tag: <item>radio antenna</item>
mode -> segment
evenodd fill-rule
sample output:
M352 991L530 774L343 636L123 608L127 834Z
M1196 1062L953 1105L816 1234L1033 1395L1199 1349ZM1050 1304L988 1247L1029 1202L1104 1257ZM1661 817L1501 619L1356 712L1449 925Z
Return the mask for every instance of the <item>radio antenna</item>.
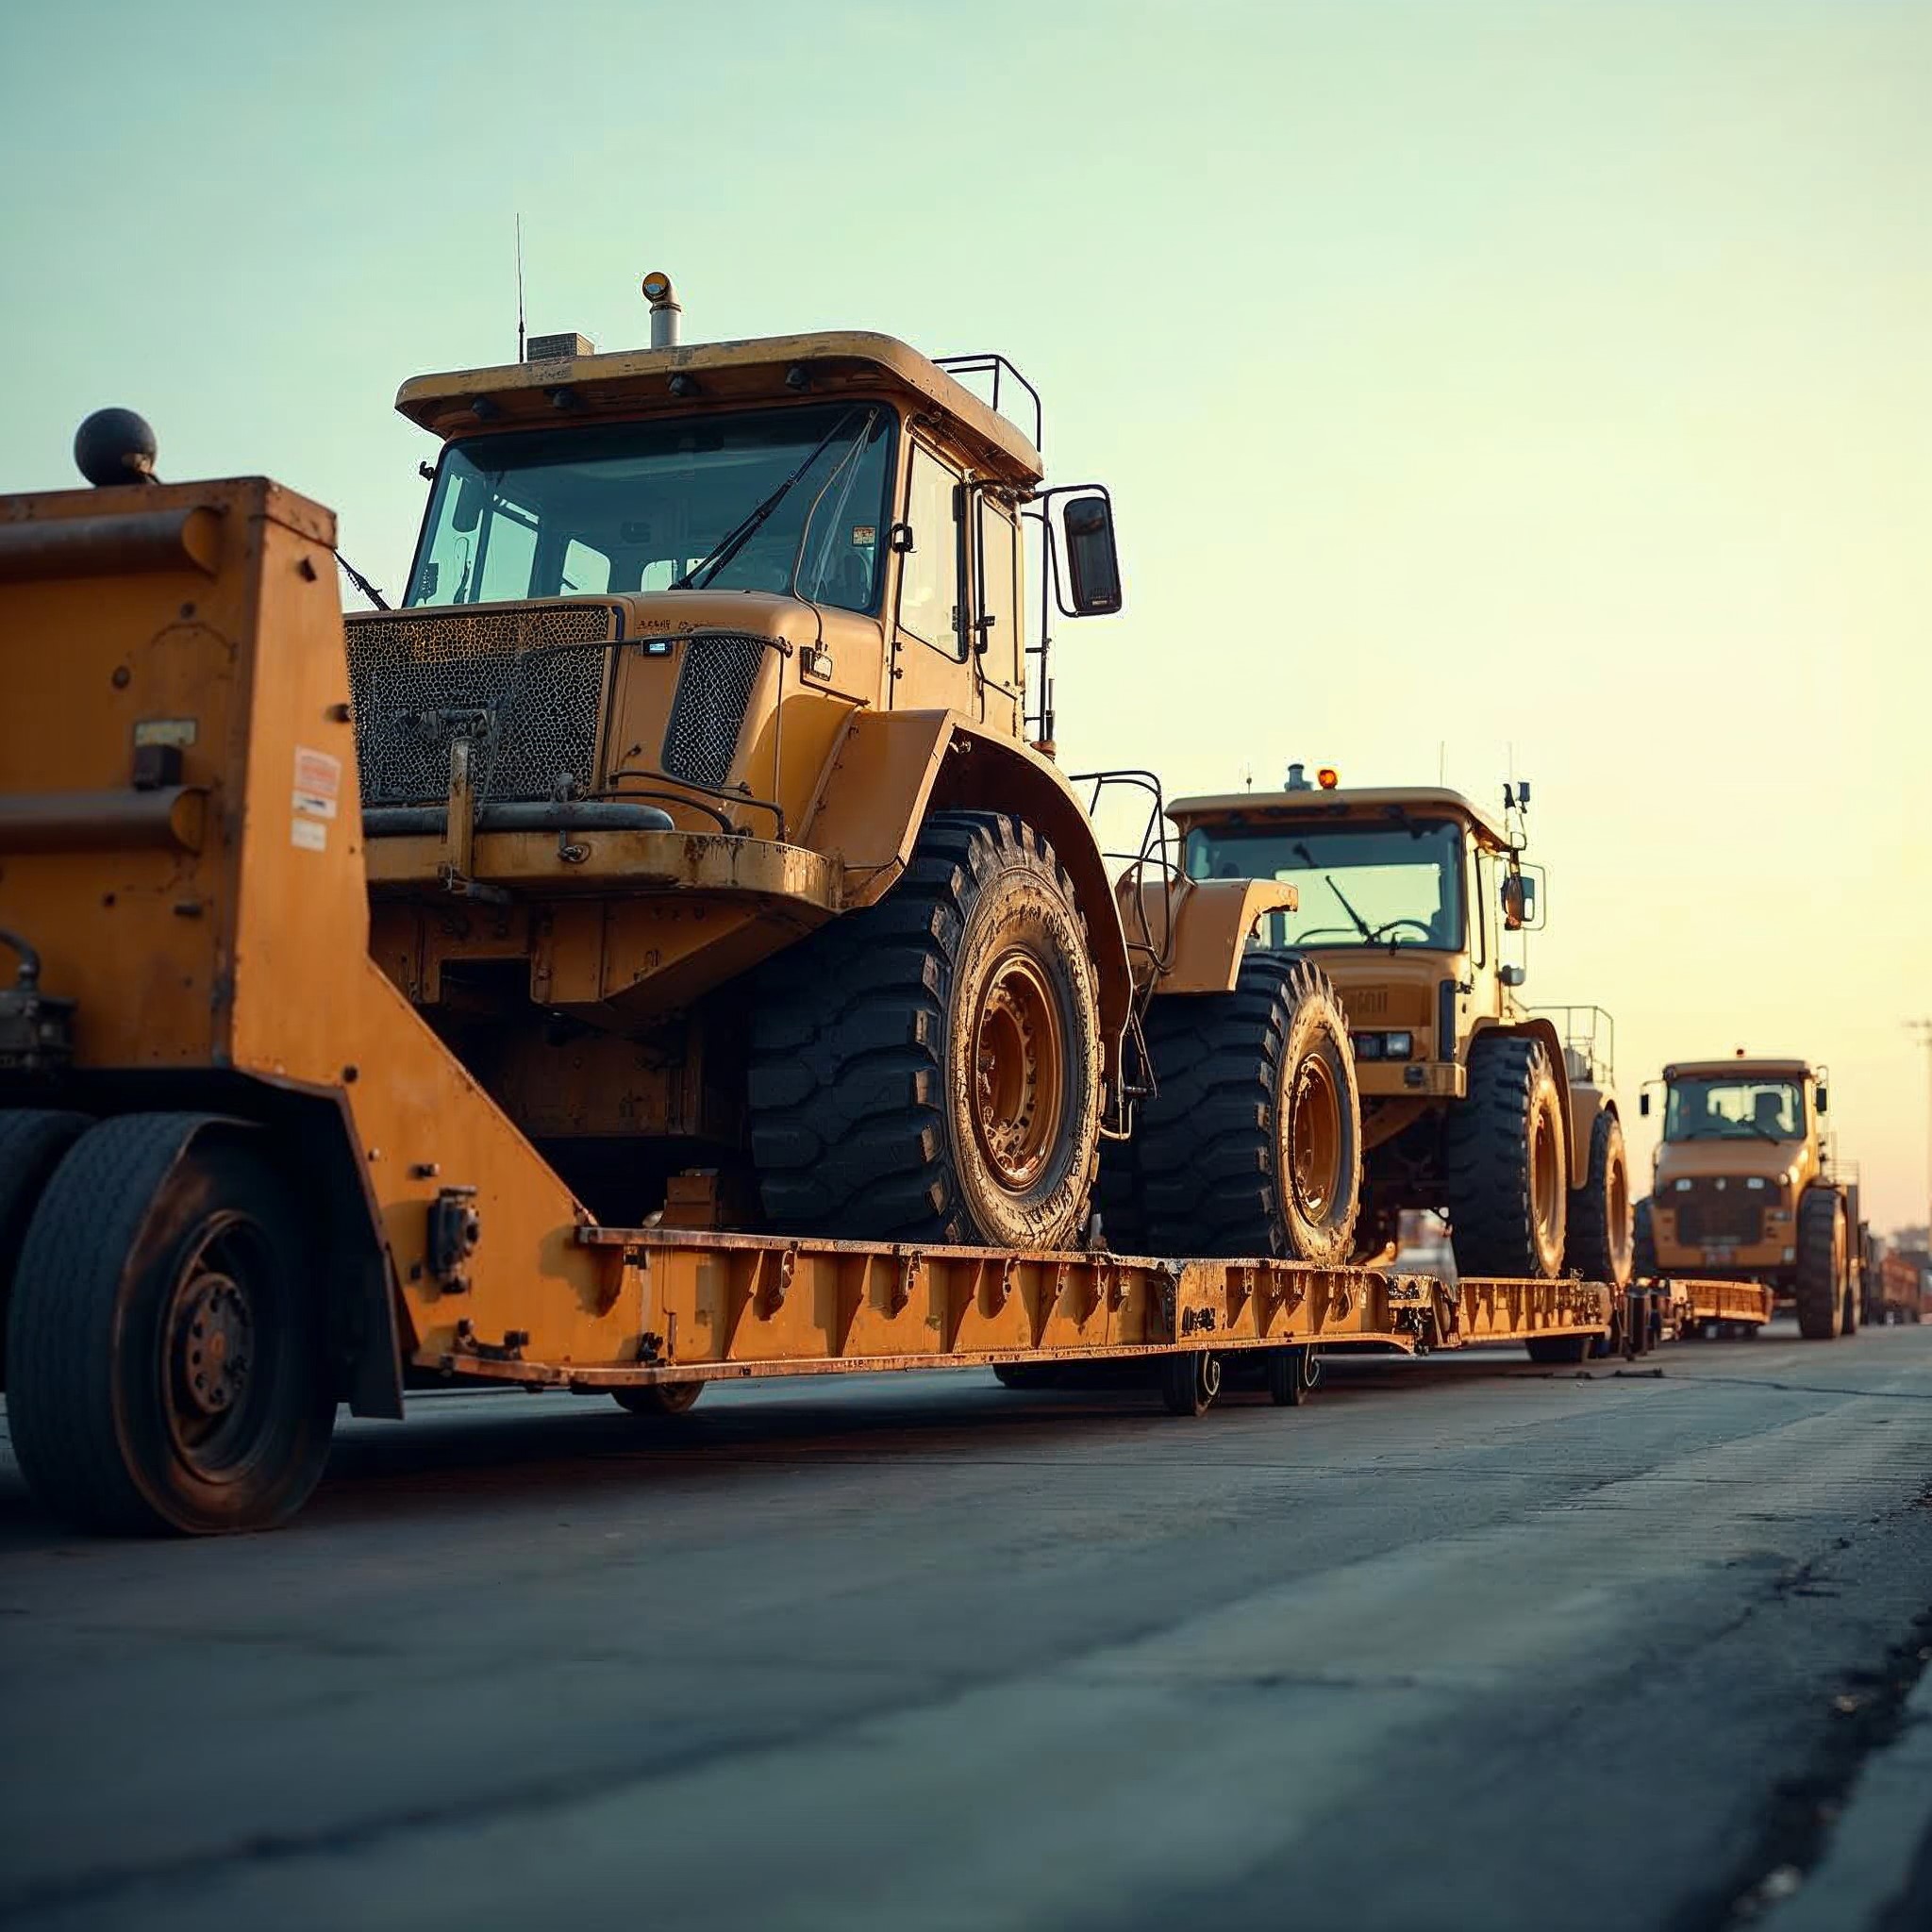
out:
M519 211L515 219L515 242L517 306L517 341L516 360L520 365L525 358L525 334L524 286L521 242L521 216Z

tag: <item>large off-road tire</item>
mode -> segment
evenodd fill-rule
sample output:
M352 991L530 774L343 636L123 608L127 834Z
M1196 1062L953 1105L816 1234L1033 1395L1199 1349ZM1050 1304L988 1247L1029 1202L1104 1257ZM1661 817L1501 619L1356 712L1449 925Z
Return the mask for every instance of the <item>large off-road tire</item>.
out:
M1798 1211L1794 1305L1801 1335L1808 1341L1837 1340L1842 1332L1847 1291L1845 1220L1840 1197L1828 1188L1810 1188L1801 1196Z
M112 1533L217 1533L269 1528L291 1517L310 1493L324 1467L335 1416L315 1243L291 1193L251 1134L193 1115L119 1116L87 1131L56 1170L26 1233L9 1312L9 1420L14 1449L33 1494L49 1509L78 1526Z
M1621 1124L1607 1108L1599 1112L1591 1127L1588 1174L1583 1186L1569 1192L1564 1271L1622 1290L1632 1280L1634 1238L1627 1157Z
M1556 1279L1562 1273L1568 1201L1566 1148L1559 1091L1543 1043L1530 1037L1478 1038L1471 1049L1466 1099L1451 1111L1444 1129L1445 1181L1456 1264L1461 1275Z
M76 1112L46 1109L20 1109L0 1113L0 1390L5 1388L5 1327L13 1279L28 1225L42 1191L65 1154L91 1124L90 1117Z
M1647 1195L1637 1202L1633 1210L1631 1249L1633 1278L1643 1280L1660 1278L1655 1238L1653 1199Z
M840 918L773 962L762 977L753 1013L749 1091L752 1153L768 1224L780 1231L858 1238L1042 1248L1073 1246L1085 1218L1099 1135L1102 1063L1095 974L1072 884L1047 844L1028 826L1005 815L947 811L927 818L907 874L877 906Z
M1234 992L1155 997L1143 1024L1159 1093L1141 1108L1137 1158L1147 1236L1157 1254L1271 1257L1339 1267L1350 1259L1360 1193L1361 1148L1359 1102L1345 1017L1329 980L1312 962L1291 957L1255 955L1242 961Z

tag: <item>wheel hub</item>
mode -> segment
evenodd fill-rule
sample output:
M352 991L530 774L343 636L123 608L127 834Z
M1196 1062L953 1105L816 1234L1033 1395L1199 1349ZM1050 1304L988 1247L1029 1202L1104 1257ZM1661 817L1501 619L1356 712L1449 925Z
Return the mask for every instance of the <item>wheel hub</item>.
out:
M1296 1071L1289 1113L1291 1139L1290 1178L1297 1208L1307 1222L1323 1224L1341 1189L1341 1103L1329 1064L1322 1055L1309 1055Z
M175 1374L180 1395L189 1407L210 1420L231 1413L245 1390L251 1364L253 1326L247 1297L238 1283L228 1275L211 1273L198 1276L183 1298L176 1328Z
M1058 1008L1040 965L1024 954L1013 954L1003 960L992 974L982 998L974 1028L973 1121L981 1150L1000 1183L1015 1191L1030 1186L1048 1160L1058 1141L1065 1101L1065 1076Z

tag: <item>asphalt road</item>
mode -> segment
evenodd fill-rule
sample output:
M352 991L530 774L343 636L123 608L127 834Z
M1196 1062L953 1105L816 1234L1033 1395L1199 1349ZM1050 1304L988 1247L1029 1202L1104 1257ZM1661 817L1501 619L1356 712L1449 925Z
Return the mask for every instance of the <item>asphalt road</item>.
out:
M90 1544L48 1526L0 1463L0 1923L42 1927L525 1927L628 1923L737 1927L986 1927L1707 1928L1737 1923L1827 1858L1841 1794L1893 1729L1932 1630L1932 1325L1808 1347L1787 1336L1673 1347L1636 1370L1538 1371L1506 1352L1347 1365L1299 1412L1237 1393L1197 1423L1170 1419L1138 1391L1015 1395L978 1374L740 1386L656 1433L605 1404L525 1395L425 1398L407 1425L346 1425L326 1484L297 1524L275 1536L205 1543Z

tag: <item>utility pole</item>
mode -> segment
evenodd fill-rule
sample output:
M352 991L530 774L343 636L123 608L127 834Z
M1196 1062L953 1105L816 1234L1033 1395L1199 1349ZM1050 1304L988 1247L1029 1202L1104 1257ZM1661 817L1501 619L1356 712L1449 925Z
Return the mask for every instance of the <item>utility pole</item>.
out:
M1932 1246L1932 1017L1905 1022L1906 1026L1926 1049L1928 1080L1927 1098L1927 1243Z

